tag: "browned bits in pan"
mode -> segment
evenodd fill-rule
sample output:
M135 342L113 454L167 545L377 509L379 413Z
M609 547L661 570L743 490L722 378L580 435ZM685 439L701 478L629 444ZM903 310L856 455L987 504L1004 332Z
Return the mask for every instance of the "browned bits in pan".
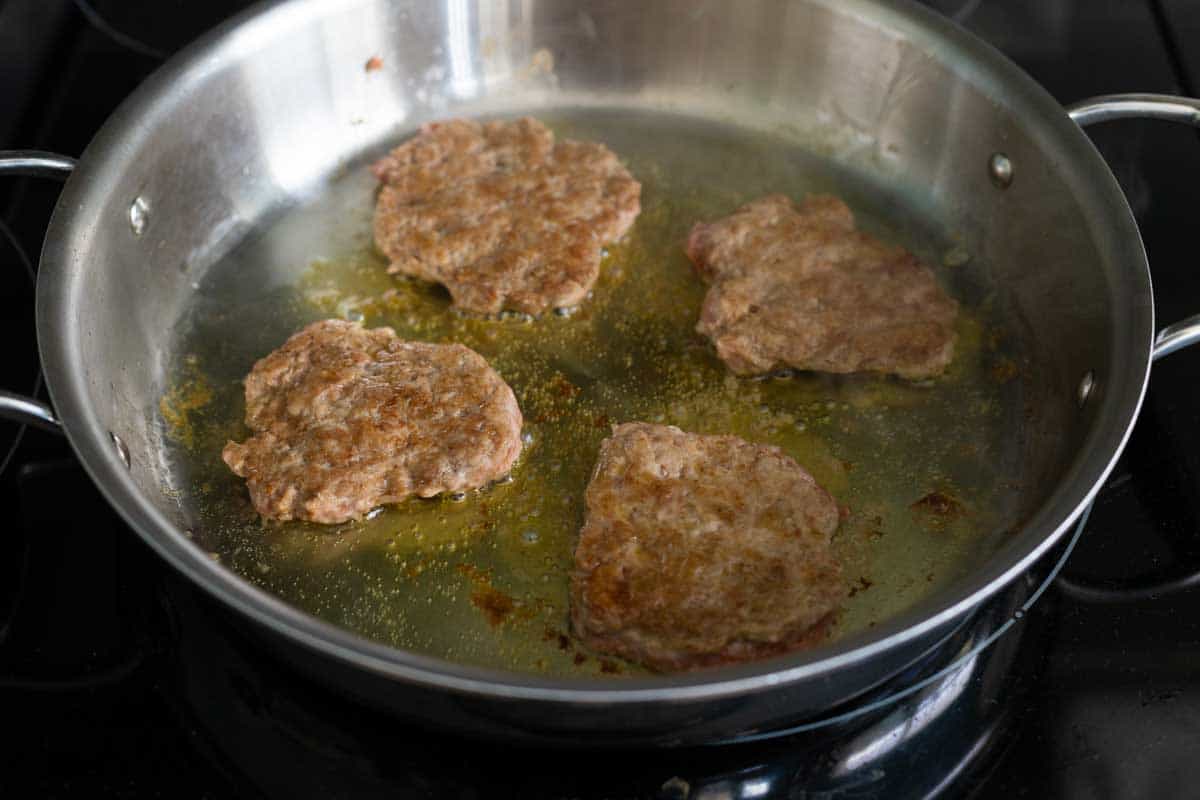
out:
M496 626L504 622L516 607L513 598L489 585L476 586L471 593L471 601L473 605L482 611L492 626Z
M853 597L860 593L869 589L874 585L874 582L865 576L860 576L856 582L851 585L847 597Z
M1014 379L1020 374L1020 370L1016 362L1012 358L1003 357L996 361L992 368L991 372L993 380L999 384L1004 384Z
M936 490L928 493L910 506L913 512L923 519L927 526L937 528L942 528L962 515L963 511L962 504L952 496L940 490Z

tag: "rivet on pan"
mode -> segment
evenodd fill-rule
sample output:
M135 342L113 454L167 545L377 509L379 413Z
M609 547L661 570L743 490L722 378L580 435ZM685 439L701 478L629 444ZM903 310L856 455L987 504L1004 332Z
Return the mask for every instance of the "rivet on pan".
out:
M110 431L109 435L119 457L126 469L130 469L130 455L127 447L118 435Z
M140 237L144 232L147 226L149 219L149 205L145 199L139 196L131 204L129 210L129 222L133 233L136 237Z
M1003 153L997 152L990 157L989 164L989 174L994 185L999 188L1004 189L1011 185L1013 178L1013 165L1010 159Z
M1095 377L1093 372L1089 370L1083 376L1080 381L1077 391L1077 401L1080 408L1085 406L1095 386Z

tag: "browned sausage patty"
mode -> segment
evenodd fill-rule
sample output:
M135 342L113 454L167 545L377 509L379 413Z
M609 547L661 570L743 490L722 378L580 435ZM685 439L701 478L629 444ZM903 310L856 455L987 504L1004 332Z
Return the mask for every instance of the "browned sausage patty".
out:
M840 199L830 196L809 196L798 206L785 196L772 195L751 202L723 219L694 226L685 249L701 277L712 286L704 302L697 330L714 341L718 355L738 375L762 373L783 367L839 373L875 371L916 379L939 375L953 358L957 304L938 285L931 271L903 248L886 245L856 229L852 212Z
M255 509L265 518L335 523L355 518L382 504L398 502L412 495L424 497L476 488L506 474L520 453L522 417L512 390L478 353L460 344L431 344L402 341L390 328L365 329L357 324L335 319L310 324L256 364L245 381L246 423L255 434L244 443L228 442L221 455L232 471L245 478Z
M754 659L785 652L820 640L845 593L839 565L830 551L830 539L840 520L837 504L795 461L775 447L750 443L733 436L692 435L672 426L631 423L617 426L603 444L586 496L587 515L576 549L571 585L572 619L575 632L594 650L616 654L661 671L680 670Z
M611 151L601 144L564 140L556 142L553 133L537 120L526 118L513 121L480 123L463 119L431 123L372 167L382 183L375 208L375 243L391 262L387 270L442 283L449 289L455 306L473 312L494 313L507 308L536 315L550 307L574 306L584 298L598 277L603 245L619 240L640 212L640 187Z

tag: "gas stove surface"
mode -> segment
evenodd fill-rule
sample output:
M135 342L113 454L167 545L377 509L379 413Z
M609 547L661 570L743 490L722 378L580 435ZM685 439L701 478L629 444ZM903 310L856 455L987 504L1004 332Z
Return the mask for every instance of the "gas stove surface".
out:
M905 680L921 687L904 698L818 730L761 743L683 752L554 753L470 742L401 724L309 683L260 652L236 620L167 569L110 510L59 438L28 430L6 458L18 429L0 422L0 499L8 510L0 547L0 703L13 736L0 751L0 796L213 798L294 796L670 798L868 797L883 791L870 770L880 765L906 776L887 796L1191 797L1200 781L1200 760L1194 757L1200 722L1200 570L1200 347L1156 363L1138 427L1061 573L1026 617L989 648L975 652L985 626L956 633L954 668L919 663ZM169 54L245 4L231 0L201 4L9 1L0 5L0 147L47 149L77 156L117 104ZM1014 59L1063 102L1129 90L1194 94L1200 89L1200 9L1184 0L931 0L926 4L955 19ZM1154 274L1157 311L1162 325L1200 310L1200 274L1192 262L1191 220L1200 181L1200 140L1194 131L1156 123L1124 122L1089 130L1123 187L1140 224ZM11 344L0 364L0 387L25 392L36 387L31 275L58 186L44 182L7 179L0 187L0 331Z

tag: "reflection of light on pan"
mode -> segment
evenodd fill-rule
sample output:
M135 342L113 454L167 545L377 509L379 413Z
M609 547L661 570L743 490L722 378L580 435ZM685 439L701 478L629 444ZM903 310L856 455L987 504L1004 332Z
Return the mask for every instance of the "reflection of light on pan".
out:
M942 796L943 792L956 784L966 767L976 763L976 759L980 752L993 741L995 733L995 727L986 731L984 735L978 737L967 752L960 758L958 762L944 777L941 782L925 796L932 797Z
M1058 579L1057 588L1077 601L1096 604L1107 603L1124 603L1158 598L1196 587L1200 584L1200 570L1178 577L1159 581L1139 582L1123 585L1106 586L1073 580L1064 576Z
M771 788L770 780L764 779L757 779L752 781L748 781L743 784L741 798L748 800L767 796Z
M241 172L241 164L232 164L227 193L240 218L254 220L265 211L262 206L279 198L260 190L264 178L284 195L295 197L309 193L347 160L375 146L409 115L409 95L394 86L405 64L396 48L385 10L365 3L339 26L321 28L311 25L311 16L321 13L313 5L282 6L270 27L256 20L231 32L226 48L231 58L242 60L239 92L222 109L223 125L214 127L225 139L258 141L265 163L251 172ZM280 66L292 46L307 54L302 64L284 69ZM381 56L384 69L368 72L363 63L371 56ZM251 53L268 53L257 58L245 57ZM288 36L277 36L279 30L288 30ZM312 102L313 96L323 98L321 103Z
M964 690L973 676L978 653L974 652L959 662L954 673L926 690L911 716L905 716L902 708L858 737L862 744L847 756L839 768L839 772L853 772L861 768L864 764L876 761L883 755L917 734L954 703Z
M447 42L451 80L451 90L458 98L467 98L475 95L478 83L473 64L475 42L471 30L470 8L468 0L452 0L447 5Z

